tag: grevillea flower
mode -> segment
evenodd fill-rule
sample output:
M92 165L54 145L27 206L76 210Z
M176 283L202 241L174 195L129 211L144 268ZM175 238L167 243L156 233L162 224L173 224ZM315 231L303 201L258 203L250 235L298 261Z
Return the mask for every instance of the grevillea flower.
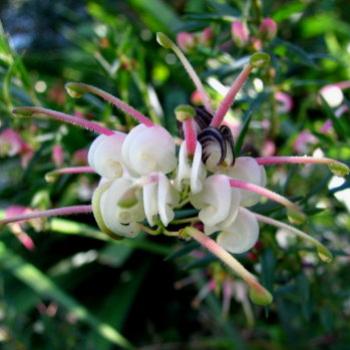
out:
M320 257L327 262L331 259L331 253L320 242L294 227L252 211L250 207L265 197L286 207L289 220L296 222L302 221L304 216L299 207L288 199L266 188L267 181L264 167L276 164L327 164L336 175L345 176L349 171L348 167L338 161L326 158L302 157L235 157L233 137L229 128L222 123L238 92L253 69L262 67L268 63L269 55L262 53L255 53L233 83L218 107L214 109L203 85L192 66L178 46L163 34L159 32L157 39L162 46L173 51L179 58L200 96L204 106L195 108L183 104L175 110L176 119L182 124L183 139L177 153L174 139L167 130L119 99L96 87L81 83L68 83L66 87L69 94L77 98L86 93L95 94L131 116L140 123L126 134L111 130L95 122L63 113L38 107L19 107L14 109L14 115L46 117L86 128L100 135L91 144L88 154L88 166L79 166L54 170L47 178L52 181L61 174L96 173L102 178L92 197L92 205L81 205L22 214L1 220L0 224L10 224L35 218L86 213L92 212L100 229L114 239L131 238L142 232L173 236L183 239L194 239L218 258L247 283L250 297L254 302L264 305L272 302L272 296L258 281L231 253L245 253L254 246L259 236L259 222L276 226L302 238L315 246ZM175 212L185 206L198 214L182 219L175 219ZM209 237L217 232L216 241ZM203 227L203 232L197 227Z

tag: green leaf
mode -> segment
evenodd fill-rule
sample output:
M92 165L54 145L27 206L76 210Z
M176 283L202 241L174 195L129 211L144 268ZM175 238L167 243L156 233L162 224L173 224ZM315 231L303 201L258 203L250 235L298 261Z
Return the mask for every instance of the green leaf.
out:
M243 125L238 138L236 142L235 148L235 152L236 156L239 156L246 135L254 112L260 107L261 103L265 100L268 94L266 93L260 93L255 100L251 103L250 107L244 114L242 118L243 119L242 124Z
M301 64L315 68L317 67L311 55L306 52L300 47L289 42L281 39L276 38L275 41L275 45L276 51L282 50L281 54L284 56L287 56L288 59L293 60ZM286 52L285 54L283 51L284 49Z
M147 262L138 269L132 272L132 278L126 282L118 284L104 300L102 305L99 309L99 313L98 314L101 319L105 320L116 328L121 329L134 300L140 290L140 286L149 268L149 263ZM94 332L90 335L92 339L91 343L94 344L96 349L101 350L106 350L110 349L110 343L102 338L97 336L96 332Z
M170 33L177 28L181 26L182 22L175 13L169 5L165 2L161 0L128 0L129 5L138 10L140 16L152 31L164 31Z
M50 298L62 305L73 315L79 320L89 324L101 336L110 342L119 346L124 349L132 349L132 347L128 341L116 330L110 325L99 320L73 298L64 292L64 291L42 272L33 265L27 262L21 257L17 255L7 248L4 243L0 242L0 263L3 268L12 274L21 281L27 285L43 298Z
M328 118L332 120L333 127L337 134L340 140L346 140L350 132L349 128L348 123L343 121L345 119L337 118L333 111L323 97L323 96L320 95L321 100L326 113Z
M193 241L183 245L182 247L168 255L165 259L167 261L175 260L176 259L186 255L192 251L193 250L199 247L199 245L197 242Z
M57 218L50 220L50 227L51 231L58 233L64 234L77 235L99 240L112 242L115 244L125 245L132 248L145 250L151 252L155 254L163 255L168 255L171 250L170 248L164 245L150 241L142 235L139 235L139 237L134 239L124 239L120 241L113 240L107 235L96 229L84 224L69 220Z
M303 3L299 1L293 1L291 2L285 3L273 14L272 18L278 22L288 19L293 15L298 13L302 13L306 6L306 3Z

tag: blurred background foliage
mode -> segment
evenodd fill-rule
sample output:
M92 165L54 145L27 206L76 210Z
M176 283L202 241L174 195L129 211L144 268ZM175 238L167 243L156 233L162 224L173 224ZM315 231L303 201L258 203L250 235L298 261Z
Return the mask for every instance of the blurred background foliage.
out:
M176 135L177 127L173 110L178 104L190 102L193 88L175 56L157 45L154 32L163 31L174 38L181 31L200 33L209 26L213 32L212 38L191 48L187 55L205 82L214 101L219 102L225 88L237 74L255 47L237 47L230 36L231 23L238 19L247 20L253 36L262 17L272 17L278 24L278 36L270 41L262 42L263 47L272 57L272 67L253 75L231 112L229 119L243 143L241 154L323 154L349 163L350 155L349 95L344 89L340 107L321 99L318 91L328 84L350 80L350 14L347 0L258 1L134 0L119 1L105 0L2 0L0 4L1 29L0 38L0 103L1 131L10 128L19 132L27 147L25 153L0 159L0 209L13 205L43 209L88 202L98 179L91 175L65 176L53 184L45 182L45 173L60 165L80 164L84 162L84 152L93 138L87 131L53 122L13 118L12 107L27 104L41 105L101 121L114 128L126 131L134 122L91 95L75 102L65 94L64 83L71 80L91 83L115 94L163 124ZM261 239L253 251L240 257L251 270L258 273L264 285L273 292L275 300L271 307L265 309L250 304L244 286L209 255L194 244L161 237L141 237L120 242L111 241L97 230L93 218L87 216L51 220L21 227L1 228L0 259L0 345L2 349L114 349L135 347L141 349L349 349L350 340L349 209L349 177L343 183L321 167L276 167L268 169L269 187L297 200L309 216L304 228L326 244L337 257L332 264L324 265L303 242L287 240L283 232L264 226L261 231ZM270 203L263 203L254 209L277 218L283 218L284 212ZM276 97L279 92L292 99L292 107L284 110ZM64 155L59 159L52 157L56 146ZM30 237L34 246L23 246L23 237Z

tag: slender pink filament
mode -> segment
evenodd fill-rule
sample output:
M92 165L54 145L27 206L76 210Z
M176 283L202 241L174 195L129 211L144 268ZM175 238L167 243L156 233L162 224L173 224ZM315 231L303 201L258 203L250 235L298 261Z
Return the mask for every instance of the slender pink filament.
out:
M293 203L286 198L272 191L260 186L247 182L236 179L234 179L230 178L230 183L231 187L242 189L251 192L256 193L260 195L278 203L288 208L295 209L293 210L299 211L301 211L300 210L297 205Z
M271 156L269 157L259 157L255 158L255 159L259 165L265 165L286 164L330 164L334 162L335 161L329 158L320 158L304 156Z
M216 127L220 126L223 121L225 116L233 103L237 94L247 79L251 72L253 68L251 65L247 65L238 76L232 85L224 98L219 106L210 124L212 127Z
M40 115L45 115L53 119L85 128L99 134L109 135L113 135L114 133L111 129L106 128L95 122L85 120L85 119L70 115L60 112L44 108L38 107L18 107L13 110L13 114L21 114L25 115L29 113Z
M118 98L114 96L103 90L88 84L80 83L72 83L72 85L76 85L80 88L82 88L88 92L95 94L103 99L108 102L112 103L116 107L148 127L154 126L154 123L147 117L138 111L133 107L124 102Z
M209 237L204 234L200 231L192 227L187 227L186 232L210 252L217 257L230 268L242 278L250 287L260 292L264 293L265 289L257 280L255 276L247 270L245 269L243 265L214 241Z
M197 143L197 138L194 120L192 118L185 120L183 123L183 129L185 138L186 146L187 151L188 155L193 155L195 152L196 147Z
M61 168L53 171L53 173L58 174L74 174L91 173L95 173L95 171L92 167L86 166L79 166L75 167L71 167Z
M350 81L344 81L336 83L332 84L327 85L329 86L335 86L341 89L345 89L350 88Z
M92 212L92 205L79 205L77 206L72 206L46 210L47 211L36 211L26 214L11 217L0 220L0 225L10 224L10 223L27 221L33 219L50 217L57 216L63 216L88 213Z

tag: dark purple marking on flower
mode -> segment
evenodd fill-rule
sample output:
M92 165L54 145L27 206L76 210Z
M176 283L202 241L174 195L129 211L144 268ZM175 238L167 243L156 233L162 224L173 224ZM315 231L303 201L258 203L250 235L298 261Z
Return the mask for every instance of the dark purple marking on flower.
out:
M231 160L229 165L233 165L235 160L234 149L234 142L232 134L228 126L222 125L218 128L210 127L210 125L213 115L209 112L203 107L197 107L196 110L195 122L196 122L199 129L198 136L198 140L201 144L203 148L203 152L202 159L204 163L209 159L211 150L210 145L218 145L220 149L220 157L218 163L218 165L222 164L228 157L232 159Z

